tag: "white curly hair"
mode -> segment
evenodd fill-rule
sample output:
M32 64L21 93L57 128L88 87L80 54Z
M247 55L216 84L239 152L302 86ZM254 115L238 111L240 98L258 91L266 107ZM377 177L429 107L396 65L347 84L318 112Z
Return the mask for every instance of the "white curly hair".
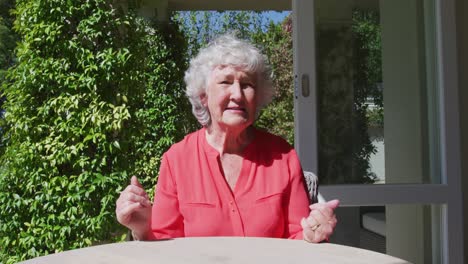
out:
M271 78L271 70L266 58L260 51L249 42L239 39L232 33L228 33L220 36L210 42L207 46L199 51L198 55L191 59L189 67L185 73L186 93L192 105L192 112L202 126L210 126L211 120L209 109L202 104L201 97L207 96L206 89L211 72L218 66L231 66L238 67L250 74L254 74L257 78L256 88L257 94L257 116L260 110L271 102L273 94L273 90Z

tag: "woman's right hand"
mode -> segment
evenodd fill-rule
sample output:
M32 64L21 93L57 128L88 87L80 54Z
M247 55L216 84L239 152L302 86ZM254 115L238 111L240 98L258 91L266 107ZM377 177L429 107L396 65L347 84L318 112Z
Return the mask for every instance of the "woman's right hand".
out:
M147 194L135 176L131 177L131 183L122 192L116 202L116 214L118 222L131 230L133 235L136 240L144 240L150 231L151 207L151 203Z

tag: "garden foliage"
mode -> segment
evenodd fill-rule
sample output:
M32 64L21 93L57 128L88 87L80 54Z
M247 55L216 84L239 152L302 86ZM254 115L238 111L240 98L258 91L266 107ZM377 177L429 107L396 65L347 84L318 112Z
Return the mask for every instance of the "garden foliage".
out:
M0 0L0 83L4 78L5 70L12 66L14 61L14 49L16 45L17 38L16 34L12 31L14 17L9 13L12 9L14 4L14 0Z
M115 220L115 201L123 187L127 185L131 175L138 175L151 194L153 189L162 152L194 126L182 90L182 79L185 62L181 57L186 46L178 31L169 25L158 26L135 16L131 5L120 6L105 0L79 1L64 1L18 0L16 7L15 28L21 38L17 51L17 64L10 69L2 91L7 99L4 105L6 125L3 140L7 145L0 161L0 262L10 263L42 255L119 239L122 232Z
M340 26L325 24L317 26L317 67L319 138L319 175L321 184L364 183L373 183L376 177L370 168L369 158L376 151L368 133L370 125L368 114L369 113L368 100L372 99L377 105L382 106L382 92L377 90L377 83L381 83L380 32L378 15L367 10L355 10L353 16L351 25L340 25Z
M6 70L14 64L14 49L16 46L17 36L12 29L14 17L10 12L14 6L15 0L0 0L0 88L5 79ZM4 116L3 103L5 98L0 91L0 157L2 154L4 149L3 144L1 140L3 133L4 119L3 114Z
M256 125L274 134L282 137L288 141L291 145L294 145L294 100L293 96L294 92L293 69L292 28L292 19L288 16L283 22L278 24L270 23L265 32L254 35L254 41L262 47L263 51L268 58L272 68L273 78L273 83L275 90L273 101L264 109L256 122Z

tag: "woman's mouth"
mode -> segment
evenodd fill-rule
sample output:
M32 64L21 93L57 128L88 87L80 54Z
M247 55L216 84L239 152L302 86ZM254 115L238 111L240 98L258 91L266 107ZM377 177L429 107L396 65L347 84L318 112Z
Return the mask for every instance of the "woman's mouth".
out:
M236 112L246 112L246 109L242 107L227 107L226 109L227 111Z

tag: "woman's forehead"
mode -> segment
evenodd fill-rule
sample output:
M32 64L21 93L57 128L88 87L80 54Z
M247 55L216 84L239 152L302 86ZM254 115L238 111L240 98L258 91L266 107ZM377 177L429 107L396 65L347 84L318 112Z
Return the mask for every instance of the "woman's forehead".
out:
M247 67L240 65L217 65L219 66L215 66L211 72L211 76L214 77L218 76L237 75L244 77L254 78L256 74L252 72L247 69Z

